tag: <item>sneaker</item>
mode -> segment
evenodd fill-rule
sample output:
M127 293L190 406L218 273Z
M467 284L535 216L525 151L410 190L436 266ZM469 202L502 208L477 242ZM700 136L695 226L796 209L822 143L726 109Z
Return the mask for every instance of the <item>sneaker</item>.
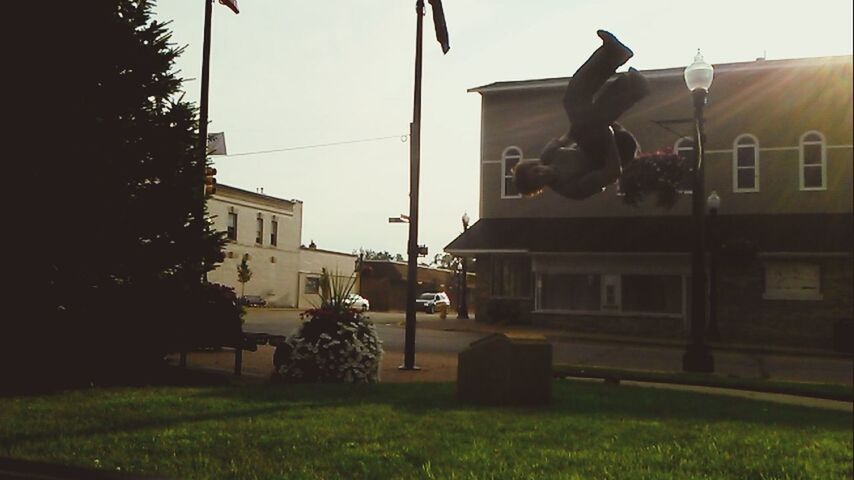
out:
M633 57L633 51L618 40L614 35L607 31L603 30L597 30L597 35L601 38L606 49L615 54L620 61L620 64L624 63Z

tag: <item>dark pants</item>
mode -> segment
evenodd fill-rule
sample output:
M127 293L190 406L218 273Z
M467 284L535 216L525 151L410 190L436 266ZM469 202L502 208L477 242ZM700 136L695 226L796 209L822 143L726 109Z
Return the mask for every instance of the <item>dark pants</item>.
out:
M624 93L626 80L620 77L603 89L606 82L626 60L618 54L603 45L599 47L575 73L568 83L563 100L563 105L572 126L593 125L608 125L614 121L633 104ZM594 98L601 88L602 89L598 97Z
M614 75L616 69L627 61L625 57L603 45L599 47L575 73L568 83L563 100L563 105L571 124L569 135L588 156L598 160L604 156L610 136L608 129L617 119L639 99L628 91L629 79L626 75L622 75L603 88L609 78Z

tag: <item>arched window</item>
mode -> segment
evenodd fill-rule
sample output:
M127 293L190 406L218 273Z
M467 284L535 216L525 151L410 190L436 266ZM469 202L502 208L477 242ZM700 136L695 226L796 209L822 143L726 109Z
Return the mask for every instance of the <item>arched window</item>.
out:
M521 196L515 184L513 174L513 170L517 164L521 161L523 157L522 150L514 146L506 148L502 154L502 175L501 198L518 198Z
M757 138L751 134L744 134L737 137L734 142L733 151L733 192L759 192L759 143Z
M826 190L826 142L824 137L820 132L814 131L810 131L801 136L799 143L800 157L799 165L800 187L801 190Z
M683 157L692 167L696 164L695 160L694 141L688 137L681 137L674 145L674 150L678 156ZM693 179L689 176L684 178L681 184L679 191L683 193L689 193L693 191Z

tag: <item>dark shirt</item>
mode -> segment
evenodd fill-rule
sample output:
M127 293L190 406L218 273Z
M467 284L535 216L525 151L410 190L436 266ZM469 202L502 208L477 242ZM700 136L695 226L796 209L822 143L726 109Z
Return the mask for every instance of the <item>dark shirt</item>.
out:
M593 192L582 188L578 181L582 177L593 170L593 164L575 143L563 147L558 139L552 139L545 147L540 157L543 164L550 165L556 173L556 178L547 185L558 194L571 199L578 200L587 198L594 193L598 193L601 189Z

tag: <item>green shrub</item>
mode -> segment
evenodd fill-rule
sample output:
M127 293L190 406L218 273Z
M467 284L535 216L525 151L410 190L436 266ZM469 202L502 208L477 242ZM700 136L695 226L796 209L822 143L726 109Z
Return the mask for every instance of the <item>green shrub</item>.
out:
M353 287L354 277L343 281L341 276L331 277L324 269L321 279L321 305L302 313L303 322L297 331L288 337L284 344L278 346L273 360L279 378L286 382L335 382L374 383L379 381L379 366L383 353L382 344L372 322L360 312L349 308L348 296Z

